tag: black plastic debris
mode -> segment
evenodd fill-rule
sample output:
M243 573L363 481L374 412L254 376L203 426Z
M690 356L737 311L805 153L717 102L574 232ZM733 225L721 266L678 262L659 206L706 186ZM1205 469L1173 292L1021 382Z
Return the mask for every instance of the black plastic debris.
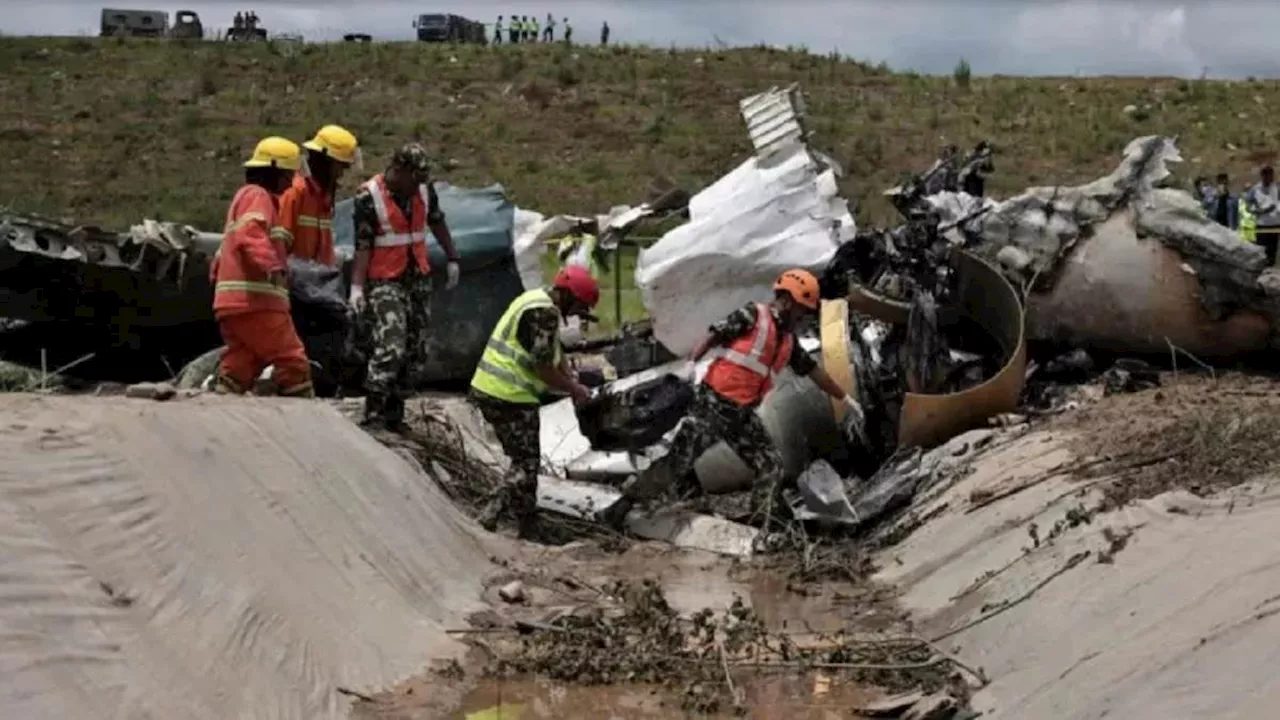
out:
M595 450L608 451L637 451L657 442L681 421L693 400L693 387L689 382L673 374L665 374L623 390L615 391L606 386L576 411L581 432Z

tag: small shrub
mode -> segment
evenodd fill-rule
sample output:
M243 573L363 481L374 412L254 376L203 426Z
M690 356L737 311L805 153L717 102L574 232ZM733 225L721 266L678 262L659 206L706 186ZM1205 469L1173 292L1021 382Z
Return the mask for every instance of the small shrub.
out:
M966 91L970 86L971 78L971 67L967 59L961 58L956 65L953 71L953 77L957 87Z

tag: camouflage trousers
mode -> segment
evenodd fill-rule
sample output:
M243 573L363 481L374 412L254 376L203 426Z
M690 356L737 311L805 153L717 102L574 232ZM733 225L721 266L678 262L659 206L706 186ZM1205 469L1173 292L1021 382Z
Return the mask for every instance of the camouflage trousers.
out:
M469 393L469 400L493 428L505 453L512 463L503 487L482 511L481 524L488 530L493 531L501 519L508 517L517 522L522 537L530 536L536 523L537 479L541 464L540 441L540 414L538 405L506 402L473 390Z
M752 490L751 505L753 514L760 515L770 521L784 519L787 513L781 502L781 482L784 473L781 454L767 433L754 407L743 407L723 397L703 383L695 388L694 398L688 414L673 439L666 460L672 482L685 484L680 490L696 490L688 480L693 477L694 464L703 453L722 440L730 447L756 476Z
M366 402L366 418L371 419L383 416L392 424L398 424L403 419L403 402L412 391L415 366L426 359L427 353L432 283L430 276L411 272L396 280L369 280L366 296L371 323L372 349L369 358L365 385L368 395Z

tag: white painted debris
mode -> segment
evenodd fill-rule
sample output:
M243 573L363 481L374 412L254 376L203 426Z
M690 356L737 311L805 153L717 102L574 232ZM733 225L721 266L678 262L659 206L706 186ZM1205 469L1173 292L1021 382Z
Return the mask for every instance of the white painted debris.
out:
M838 245L854 238L856 227L845 200L838 196L837 171L801 142L795 93L777 90L744 101L743 111L760 153L690 199L690 221L665 235L658 243L640 252L635 277L658 340L676 355L686 354L702 339L707 326L748 301L772 299L772 283L781 271L798 266L820 272L832 258ZM775 106L787 107L789 113L774 114Z
M524 602L526 598L524 585L521 581L517 580L505 585L498 590L499 597L505 602L515 604Z
M745 557L752 555L752 544L759 532L756 528L720 518L686 511L667 509L649 515L639 510L633 510L626 518L626 530L639 537L667 542L677 547L702 550L730 556ZM621 496L620 491L612 487L545 476L540 476L538 487L538 505L540 509L585 519L590 518L595 511L609 506Z

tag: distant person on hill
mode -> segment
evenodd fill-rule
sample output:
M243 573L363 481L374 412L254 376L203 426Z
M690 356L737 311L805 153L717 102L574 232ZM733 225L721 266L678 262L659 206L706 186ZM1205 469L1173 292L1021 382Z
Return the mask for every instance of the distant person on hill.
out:
M1216 178L1215 204L1211 217L1217 222L1233 230L1237 230L1239 226L1238 207L1238 198L1230 191L1229 178L1226 173L1219 173Z
M563 18L564 30L564 42L567 44L572 44L572 28L567 17Z
M1239 228L1238 207L1238 198L1230 191L1228 175L1221 172L1216 179L1216 184L1210 184L1207 178L1201 177L1196 179L1196 195L1208 217L1223 226L1235 230Z
M233 22L233 28L237 30L243 29L244 25L244 17L241 12L237 12L234 17Z
M511 44L517 44L519 41L520 27L521 27L519 18L512 14L508 28L508 39Z
M527 41L535 44L539 38L539 24L535 17L530 19L529 33Z
M606 20L602 25L601 34L601 45L605 47L608 43L610 35L610 29L609 25Z
M545 29L543 31L543 41L549 43L554 41L554 34L555 22L552 13L547 14Z
M502 43L503 21L503 16L499 15L494 25L494 29L493 44L498 45Z
M1278 244L1280 244L1280 188L1275 184L1274 169L1269 165L1262 168L1260 172L1260 181L1248 190L1245 197L1247 209L1256 221L1256 241L1266 252L1267 266L1275 265Z

